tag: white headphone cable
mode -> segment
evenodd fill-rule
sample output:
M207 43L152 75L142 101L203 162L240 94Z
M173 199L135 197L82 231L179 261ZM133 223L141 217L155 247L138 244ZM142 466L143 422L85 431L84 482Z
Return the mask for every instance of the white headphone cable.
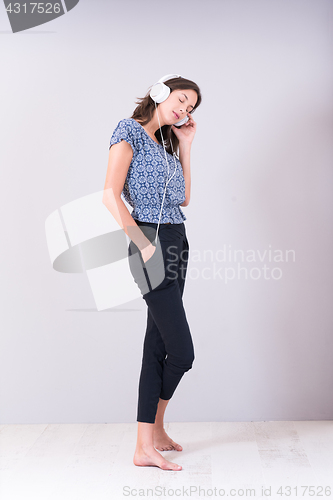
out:
M161 217L166 190L168 184L175 174L176 172L177 167L175 158L175 154L173 150L173 147L171 137L170 138L171 147L173 152L173 157L175 165L175 170L172 176L168 179L166 183L163 197L161 207L160 215L156 233L155 242L155 246L157 243L157 239L158 233ZM168 168L168 176L169 174L169 166L166 154L166 152L164 140L160 123L159 116L156 104L156 101L155 103L155 107L157 114L159 125L162 141L163 146L165 154L165 157Z

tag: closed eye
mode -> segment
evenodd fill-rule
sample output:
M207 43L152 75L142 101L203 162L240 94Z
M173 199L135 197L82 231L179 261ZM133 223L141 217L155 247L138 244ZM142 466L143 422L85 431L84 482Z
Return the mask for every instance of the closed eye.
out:
M184 103L184 101L182 101L179 97L179 101L182 103ZM188 112L192 114L193 110L193 108L192 110ZM192 105L192 108L194 107Z

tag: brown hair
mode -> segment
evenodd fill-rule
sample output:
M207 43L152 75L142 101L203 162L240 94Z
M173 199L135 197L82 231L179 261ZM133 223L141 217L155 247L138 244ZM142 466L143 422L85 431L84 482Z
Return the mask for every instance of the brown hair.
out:
M146 125L153 117L155 109L155 103L150 96L151 87L150 87L145 97L141 98L137 98L136 104L138 104L133 113L131 118L139 121L141 125ZM196 108L200 105L202 98L200 89L196 83L185 78L177 77L168 80L164 82L170 89L171 91L178 90L192 89L196 91L197 95L197 101L194 107L190 112L192 114ZM177 137L171 128L171 125L165 125L161 127L163 136L165 143L165 148L168 153L172 154L172 150L170 140L171 139L174 151L178 156L179 142ZM162 138L160 132L160 128L156 132L156 137L162 145ZM159 105L157 102L156 104L157 108Z

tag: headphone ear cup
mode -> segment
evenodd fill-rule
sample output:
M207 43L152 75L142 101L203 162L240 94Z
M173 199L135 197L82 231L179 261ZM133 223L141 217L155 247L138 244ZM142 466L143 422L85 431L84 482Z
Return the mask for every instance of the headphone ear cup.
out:
M177 74L169 74L164 76L153 85L150 92L150 96L155 103L160 103L164 101L169 97L170 93L170 88L164 84L164 82L172 78L182 78L181 75Z
M185 124L189 119L187 115L185 118L174 124L174 126L179 127Z
M150 92L150 96L155 103L160 103L164 101L169 97L170 93L170 88L167 86L162 82L156 82L158 83L154 84Z

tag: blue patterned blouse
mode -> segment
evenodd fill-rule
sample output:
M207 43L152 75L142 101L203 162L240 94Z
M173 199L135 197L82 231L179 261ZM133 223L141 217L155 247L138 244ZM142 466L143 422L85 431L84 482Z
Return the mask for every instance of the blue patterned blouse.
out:
M133 157L127 175L122 193L125 199L134 209L131 214L135 220L158 223L166 182L171 177L175 170L174 158L170 153L166 153L169 166L169 176L163 146L155 142L138 122L131 118L125 118L119 122L111 137L110 147L123 139L131 145L133 152ZM185 183L182 166L179 160L176 156L176 172L167 186L160 223L162 224L168 222L176 224L182 223L186 218L179 206L185 199Z

